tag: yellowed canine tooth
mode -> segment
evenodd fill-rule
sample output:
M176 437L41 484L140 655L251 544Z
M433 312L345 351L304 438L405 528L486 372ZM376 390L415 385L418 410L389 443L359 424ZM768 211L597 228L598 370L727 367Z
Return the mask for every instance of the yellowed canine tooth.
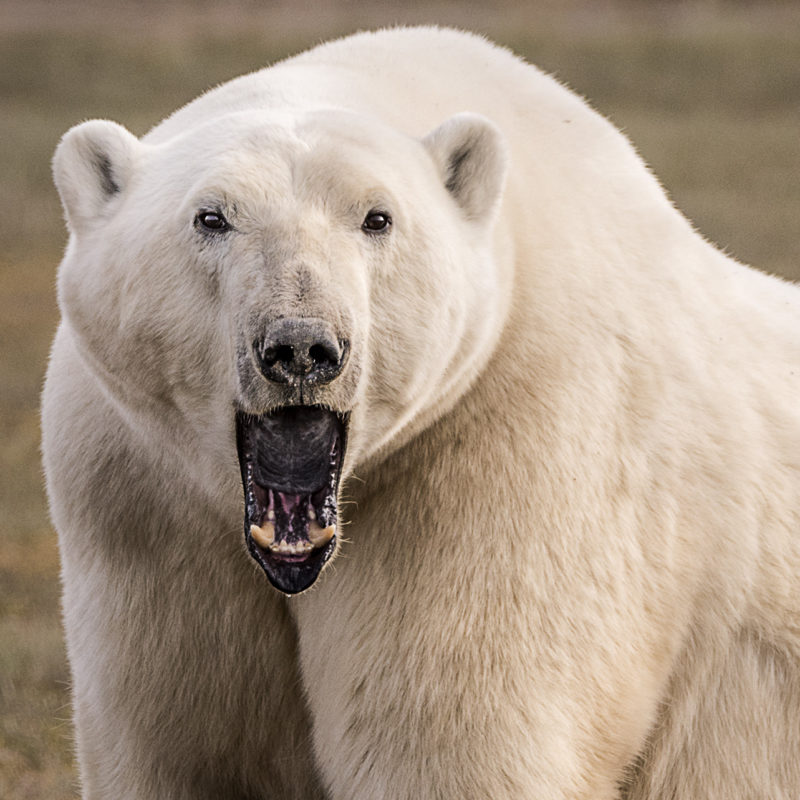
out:
M312 544L316 547L320 547L326 544L332 539L335 534L336 529L334 524L323 529L316 521L312 520L309 524L308 537Z
M275 533L274 525L269 522L265 522L262 528L254 524L251 525L250 532L252 537L260 547L264 548L268 548L274 543Z

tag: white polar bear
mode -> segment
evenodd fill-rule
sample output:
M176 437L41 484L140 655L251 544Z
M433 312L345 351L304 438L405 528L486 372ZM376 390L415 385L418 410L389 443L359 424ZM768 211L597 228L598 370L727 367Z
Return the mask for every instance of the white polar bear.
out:
M798 798L800 776L800 291L738 264L704 241L672 206L622 135L556 82L482 39L443 29L399 29L349 37L224 85L177 112L140 140L112 122L89 121L66 133L53 165L71 234L58 283L62 314L44 394L44 457L53 518L61 536L65 616L84 797L120 800L539 798Z

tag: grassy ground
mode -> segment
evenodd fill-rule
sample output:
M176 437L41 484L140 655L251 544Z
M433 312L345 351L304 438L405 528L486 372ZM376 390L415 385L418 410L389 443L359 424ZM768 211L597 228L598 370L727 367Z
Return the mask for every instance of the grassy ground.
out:
M96 116L115 118L138 134L205 88L318 40L327 33L379 25L374 3L342 2L330 5L337 12L304 17L278 2L268 7L239 2L232 16L230 4L171 4L162 24L153 24L160 7L151 2L129 3L124 26L99 3L53 5L0 2L0 432L0 798L60 800L74 796L68 701L68 677L59 624L57 554L41 488L37 404L47 350L57 319L53 290L54 271L65 239L48 160L61 133L77 121ZM483 9L447 4L422 16L411 6L391 21L440 21L485 31L563 79L626 130L682 209L704 233L743 260L792 277L800 277L800 17L788 7L714 2L652 5L649 12L612 2L588 4L575 1L554 12L552 3Z

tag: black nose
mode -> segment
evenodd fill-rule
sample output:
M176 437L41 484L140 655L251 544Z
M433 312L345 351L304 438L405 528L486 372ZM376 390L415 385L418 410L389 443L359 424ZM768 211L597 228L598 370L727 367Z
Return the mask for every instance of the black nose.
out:
M259 368L266 379L279 383L290 384L300 381L308 385L321 385L331 382L341 371L348 352L348 342L337 339L329 325L319 318L282 318L270 324L262 337L254 342L253 346Z

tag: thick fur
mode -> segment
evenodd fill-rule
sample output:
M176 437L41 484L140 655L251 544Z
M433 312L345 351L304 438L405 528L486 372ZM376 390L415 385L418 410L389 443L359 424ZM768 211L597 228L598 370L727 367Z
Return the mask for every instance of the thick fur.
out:
M359 34L224 85L175 113L140 141L110 122L88 122L67 134L55 158L55 173L72 235L58 278L62 315L44 395L44 450L49 493L63 559L64 604L84 798L120 800L254 798L355 800L756 798L790 800L800 796L800 297L798 288L735 263L702 239L673 207L622 135L551 78L476 37L433 28ZM341 509L345 543L313 588L289 601L271 588L245 550L233 423L235 405L257 413L298 398L278 395L257 373L247 343L264 321L291 314L324 318L354 342L349 368L330 387L302 400L352 412ZM203 206L224 207L236 230L222 237L199 233L193 216ZM376 205L393 213L393 229L381 238L360 231L363 214Z

